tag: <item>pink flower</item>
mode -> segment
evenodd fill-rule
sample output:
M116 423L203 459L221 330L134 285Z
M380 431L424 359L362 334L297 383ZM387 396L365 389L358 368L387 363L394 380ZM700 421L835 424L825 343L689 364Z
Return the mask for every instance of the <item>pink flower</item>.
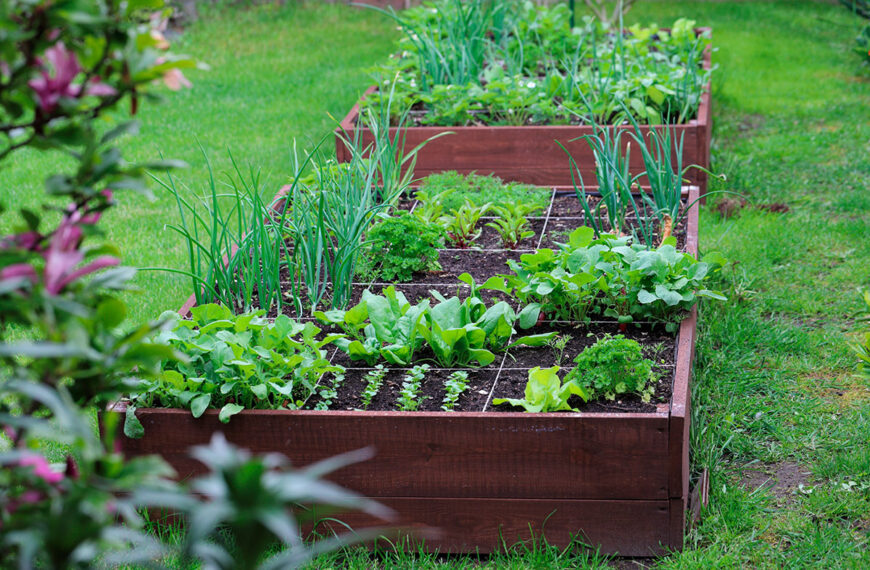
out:
M0 270L0 282L11 280L26 279L35 284L37 280L37 275L33 266L26 263L19 263L10 265Z
M53 235L47 251L43 254L45 265L43 277L46 290L49 294L56 295L60 293L65 286L79 278L107 267L118 265L119 260L111 256L100 256L80 269L74 269L84 258L84 254L79 248L82 237L82 231L79 225L93 223L99 218L96 214L83 215L81 211L76 211L65 216Z
M39 492L34 490L28 490L23 493L20 497L20 502L26 504L34 504L39 502L43 499L43 495Z
M39 251L41 242L45 236L33 231L23 232L23 233L6 236L0 242L0 249L9 249L14 248L23 249L29 251Z
M59 42L45 51L45 59L50 65L53 76L48 70L44 69L40 72L40 76L27 83L35 91L40 108L47 113L51 113L56 107L61 98L79 98L83 92L89 95L102 96L115 94L116 90L108 85L101 83L98 77L94 78L91 83L83 90L81 85L73 85L73 81L82 70L75 54L67 49L63 42ZM45 67L44 62L40 58L39 62Z
M174 68L167 71L163 74L163 83L170 89L176 91L183 87L191 88L192 84L186 78L180 70L176 68ZM158 57L155 62L158 66L166 62L166 58L162 57Z
M52 470L48 462L43 456L35 454L23 456L18 463L21 467L32 466L34 474L50 484L59 483L63 478L63 474ZM29 502L36 502L34 501L26 501Z
M164 84L170 89L176 91L183 87L190 88L192 85L179 69L172 69L163 74L163 78Z

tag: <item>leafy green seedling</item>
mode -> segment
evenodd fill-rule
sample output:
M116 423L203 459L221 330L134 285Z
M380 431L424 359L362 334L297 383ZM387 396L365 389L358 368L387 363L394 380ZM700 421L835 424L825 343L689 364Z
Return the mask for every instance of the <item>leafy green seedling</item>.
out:
M468 373L464 371L456 371L450 374L445 384L445 394L441 408L445 411L453 411L461 394L465 392L468 388Z
M453 210L451 214L444 219L448 242L453 246L460 249L464 249L469 248L476 239L480 236L481 232L477 227L480 218L490 210L492 204L488 203L480 206L476 206L467 200L458 210Z
M559 335L549 340L547 344L552 350L554 354L556 365L561 366L565 350L568 344L573 338L570 334L563 335Z
M366 386L365 387L362 394L362 405L365 410L370 406L373 399L377 394L382 386L387 370L383 365L377 365L374 369L368 372L365 377Z
M528 412L575 411L567 402L572 395L580 396L584 401L588 401L589 395L586 390L575 383L566 381L563 385L558 376L559 365L544 369L537 367L529 371L529 379L526 386L524 399L497 398L492 401L494 405L508 404L515 406L522 407Z
M321 411L328 410L332 404L334 399L337 398L338 391L343 383L345 378L344 374L335 374L329 386L324 386L318 393L321 399L315 406L314 410L319 410Z
M399 409L403 411L417 411L422 401L420 395L421 385L426 373L430 370L429 364L414 366L404 378L399 397Z

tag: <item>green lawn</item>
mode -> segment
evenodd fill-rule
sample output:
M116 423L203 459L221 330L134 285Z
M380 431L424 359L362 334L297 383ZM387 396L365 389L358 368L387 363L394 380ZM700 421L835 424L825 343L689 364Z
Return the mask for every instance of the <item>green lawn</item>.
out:
M870 286L870 73L851 52L852 39L864 23L833 2L646 2L638 3L628 19L665 25L683 15L712 28L715 47L713 168L729 177L716 188L741 192L749 202L728 218L719 214L713 197L701 213L701 249L718 250L736 262L724 278L729 302L702 304L694 388L693 469L711 472L711 501L698 526L689 533L685 551L657 561L664 568L803 567L870 568L870 386L855 373L855 359L846 345L860 304L859 288ZM145 159L159 154L187 160L193 166L179 177L193 189L205 188L205 165L197 145L202 144L218 171L228 168L227 147L239 160L261 166L274 191L289 172L294 138L302 148L320 139L349 108L368 82L365 68L388 54L395 33L384 17L345 7L306 2L302 7L264 8L209 14L177 43L178 50L196 55L211 65L212 71L190 74L194 89L169 96L165 104L144 106L142 135L126 142L128 157ZM123 248L127 264L183 267L181 242L162 225L174 219L174 205L167 195L151 203L126 195L106 223L111 238ZM49 156L21 153L1 172L7 206L36 201L43 175L53 167ZM138 282L143 289L132 315L138 321L179 305L189 293L186 281L163 273L143 273ZM600 564L596 558L549 550L482 561L492 567L575 567ZM377 558L382 567L469 567L477 559L418 557L402 554ZM316 566L372 567L373 560L365 553L323 557ZM788 205L787 213L770 213L755 206L774 203Z

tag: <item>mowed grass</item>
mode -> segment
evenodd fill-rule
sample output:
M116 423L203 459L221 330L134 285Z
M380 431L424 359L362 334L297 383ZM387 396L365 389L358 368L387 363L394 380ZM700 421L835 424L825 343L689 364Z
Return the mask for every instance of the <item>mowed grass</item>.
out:
M693 391L693 472L710 471L711 502L689 534L684 552L639 564L667 568L870 568L870 386L855 371L855 358L848 348L860 302L859 288L870 286L870 73L851 52L851 43L863 22L832 2L687 2L646 0L633 7L628 20L666 24L683 15L712 28L715 47L713 168L729 178L715 187L742 193L748 204L722 207L723 197L712 197L701 213L701 250L718 250L734 261L722 278L729 302L702 304ZM228 169L225 147L229 146L238 160L262 165L274 190L288 174L293 138L308 147L333 127L327 113L341 117L368 83L364 68L388 54L394 32L388 22L374 14L342 7L307 3L302 6L213 13L186 33L177 46L213 65L211 72L191 74L196 87L143 110L143 135L126 142L127 156L145 159L159 154L186 159L193 167L179 177L193 188L204 188L205 168L196 140L206 148L217 171ZM174 218L174 204L163 194L153 204L127 195L107 222L110 238L120 245L129 264L183 267L182 243L162 227ZM609 563L594 555L545 549L523 551L496 558L440 557L403 552L373 556L358 550L321 557L311 567L390 568L516 568L599 567ZM2 173L6 204L34 203L44 175L55 168L50 156L20 155ZM170 275L145 273L138 280L143 289L132 316L140 321L177 306L189 292L186 282ZM777 203L789 206L786 213L771 213L756 206Z
M203 194L208 186L206 155L219 181L230 168L229 151L246 172L248 164L260 170L263 193L271 196L291 177L294 141L300 150L311 149L335 127L370 83L366 69L390 53L395 32L378 13L343 6L290 2L285 6L264 5L254 9L233 8L222 11L204 10L202 20L173 42L174 52L190 54L209 65L211 70L186 73L194 87L174 93L162 88L163 104L143 102L136 117L142 124L140 135L121 141L124 157L131 161L149 161L161 156L185 160L191 167L173 175L194 193ZM186 268L186 251L177 235L163 226L177 221L174 199L152 182L157 199L153 201L128 193L117 194L118 205L106 218L102 228L123 253L123 263L133 266ZM0 168L3 185L2 203L13 209L43 202L43 180L63 164L56 153L25 152L15 155ZM141 293L130 297L130 318L138 322L156 317L164 310L178 308L192 291L189 279L163 272L144 271L136 277ZM8 214L0 218L0 230L7 231L12 222ZM323 145L324 152L334 152L331 136Z

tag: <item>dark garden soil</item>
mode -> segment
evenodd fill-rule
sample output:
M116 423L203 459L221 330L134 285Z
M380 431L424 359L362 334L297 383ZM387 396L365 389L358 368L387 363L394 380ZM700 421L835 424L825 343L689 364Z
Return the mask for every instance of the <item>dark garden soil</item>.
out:
M420 404L418 411L441 411L446 391L444 386L450 375L458 371L465 371L468 375L468 387L459 398L454 411L481 411L486 403L499 371L491 368L473 369L442 369L433 367L426 373L421 385L421 396L418 400ZM345 379L330 408L334 410L350 410L363 409L361 396L367 384L366 375L371 369L348 369L345 374ZM398 398L409 369L396 367L389 369L384 378L383 383L367 410L388 411L398 410Z

